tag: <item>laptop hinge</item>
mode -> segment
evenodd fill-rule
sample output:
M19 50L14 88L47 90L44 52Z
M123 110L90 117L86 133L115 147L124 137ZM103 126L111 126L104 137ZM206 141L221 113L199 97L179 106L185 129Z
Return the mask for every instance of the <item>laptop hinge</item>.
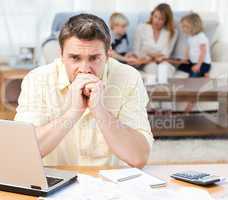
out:
M41 190L41 187L40 186L30 185L30 186L32 189Z

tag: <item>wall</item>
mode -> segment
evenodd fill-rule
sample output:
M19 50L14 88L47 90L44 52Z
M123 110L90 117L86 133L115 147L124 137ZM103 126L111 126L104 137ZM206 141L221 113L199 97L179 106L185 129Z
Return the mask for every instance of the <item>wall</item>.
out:
M173 10L193 10L203 12L216 12L218 15L222 25L222 29L221 30L223 35L222 39L228 42L228 23L225 21L228 10L228 1L224 0L184 0L167 0L163 1L157 0L82 0L16 0L0 0L0 31L1 29L0 38L0 56L9 56L16 55L20 46L30 46L39 47L42 42L49 34L52 21L54 17L55 13L66 11L94 11L92 10L107 12L107 15L113 11L120 11L126 13L139 12L143 11L148 12L152 10L158 3L165 2L169 3L172 6Z

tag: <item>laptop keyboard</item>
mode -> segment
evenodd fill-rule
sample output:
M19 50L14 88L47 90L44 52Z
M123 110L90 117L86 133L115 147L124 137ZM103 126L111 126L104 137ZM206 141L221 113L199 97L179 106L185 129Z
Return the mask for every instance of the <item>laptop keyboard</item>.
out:
M51 187L62 181L63 179L56 178L52 177L46 177L47 183L49 188L50 187Z

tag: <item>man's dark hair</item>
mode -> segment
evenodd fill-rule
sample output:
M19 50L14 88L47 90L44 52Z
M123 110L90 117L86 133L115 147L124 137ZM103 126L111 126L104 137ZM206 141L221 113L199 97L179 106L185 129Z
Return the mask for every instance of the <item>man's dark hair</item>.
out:
M99 40L103 42L104 43L106 52L107 52L110 47L111 43L111 38L109 29L105 22L100 18L94 15L90 14L80 14L70 18L65 24L63 27L60 32L59 38L59 42L61 50L63 51L64 42L69 38L74 36L75 37L79 39L91 41L92 40Z

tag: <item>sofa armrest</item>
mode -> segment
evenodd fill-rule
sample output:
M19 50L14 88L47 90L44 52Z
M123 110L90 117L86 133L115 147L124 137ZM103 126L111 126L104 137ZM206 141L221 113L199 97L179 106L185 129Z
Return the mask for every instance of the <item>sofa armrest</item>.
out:
M48 64L52 62L57 58L58 58L59 54L59 45L57 40L51 40L47 42L43 45L42 50L42 54L44 58L45 62L45 64Z
M212 48L212 61L215 62L228 62L228 58L227 54L228 50L228 43L219 41L215 43Z
M227 78L228 76L228 62L212 62L212 66L210 71L209 73L209 77L212 78Z

